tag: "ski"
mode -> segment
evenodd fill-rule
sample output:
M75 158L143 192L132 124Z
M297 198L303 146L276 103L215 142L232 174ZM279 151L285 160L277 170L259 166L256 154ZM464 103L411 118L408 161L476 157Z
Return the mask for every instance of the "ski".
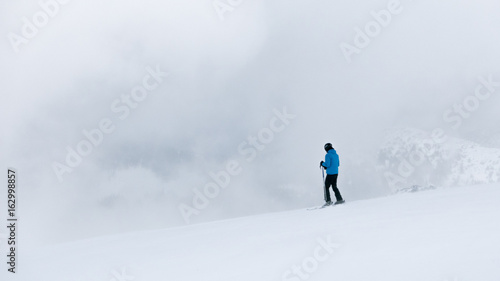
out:
M333 206L333 204L329 204L331 205L326 205L318 206L306 209L309 210L314 210L321 209L331 206Z
M306 208L308 209L305 209L309 211L312 210L322 209L328 206L317 206L316 207Z
M321 209L332 206L340 205L345 203L345 202L343 199L342 201L336 202L329 205L325 205L319 206L308 208L305 210L314 210Z

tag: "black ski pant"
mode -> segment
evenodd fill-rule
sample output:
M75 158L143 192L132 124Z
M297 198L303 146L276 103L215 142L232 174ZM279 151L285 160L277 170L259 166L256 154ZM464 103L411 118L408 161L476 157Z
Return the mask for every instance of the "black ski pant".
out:
M338 174L333 174L335 175L327 175L326 179L325 180L325 185L324 189L325 193L325 201L327 202L331 202L330 191L330 186L331 186L335 195L337 201L339 201L343 200L339 190L337 187L337 182Z

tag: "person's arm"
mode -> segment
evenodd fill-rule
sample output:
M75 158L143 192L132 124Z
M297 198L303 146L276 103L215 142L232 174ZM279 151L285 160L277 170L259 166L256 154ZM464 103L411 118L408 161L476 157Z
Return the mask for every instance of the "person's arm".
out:
M326 168L330 167L331 165L331 160L329 156L327 155L329 154L325 155L325 162L323 163L323 167Z

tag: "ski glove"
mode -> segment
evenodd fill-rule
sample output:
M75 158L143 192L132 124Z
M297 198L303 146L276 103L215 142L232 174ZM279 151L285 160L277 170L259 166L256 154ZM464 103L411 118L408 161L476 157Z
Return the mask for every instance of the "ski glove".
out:
M321 167L325 168L323 165L324 161L321 161L320 164L320 169Z

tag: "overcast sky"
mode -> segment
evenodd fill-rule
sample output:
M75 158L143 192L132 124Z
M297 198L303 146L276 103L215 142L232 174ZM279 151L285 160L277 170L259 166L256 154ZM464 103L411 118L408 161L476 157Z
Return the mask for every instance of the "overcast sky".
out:
M323 144L331 141L341 157L339 186L349 201L387 194L389 190L377 174L372 175L356 169L355 163L375 159L388 129L409 127L429 131L439 126L452 136L478 141L498 135L500 87L477 105L455 130L458 113L450 112L447 120L442 116L472 95L481 83L480 77L500 82L499 1L320 1L314 2L266 1L69 1L65 4L47 0L45 10L36 2L1 1L0 6L0 33L4 36L0 43L2 99L0 106L1 159L3 168L12 167L19 171L20 207L26 243L54 242L124 231L186 225L178 206L192 204L195 189L201 190L213 180L209 175L225 169L228 164L236 162L241 170L199 214L191 216L190 223L297 208L318 204L322 201L321 176L317 163L324 158ZM56 173L54 163L66 165L68 154L87 138L83 131L107 130L91 149L70 172ZM268 142L255 148L251 158L249 136L260 135ZM380 17L371 37L357 32L374 23ZM358 50L346 57L345 44ZM361 49L355 46L362 36L368 36ZM134 90L139 100L129 100ZM40 235L30 236L28 231L37 231Z

